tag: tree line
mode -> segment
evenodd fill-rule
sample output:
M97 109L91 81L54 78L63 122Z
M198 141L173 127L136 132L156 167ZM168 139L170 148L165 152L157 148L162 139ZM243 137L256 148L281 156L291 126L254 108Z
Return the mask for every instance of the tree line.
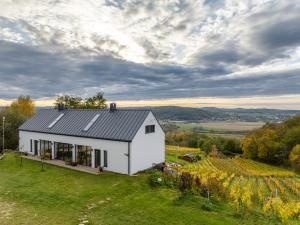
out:
M104 94L103 92L99 92L94 95L94 96L87 98L83 98L79 96L62 95L57 97L55 103L55 104L56 109L60 103L64 104L65 108L68 109L103 109L107 108L106 99L104 98Z
M231 156L232 156L236 154L242 154L242 149L240 145L240 141L238 139L218 137L217 136L213 137L202 134L191 132L181 131L178 131L174 132L167 132L166 137L166 144L184 146L196 148L201 148L207 154L209 154L212 150L217 149L220 153L221 151L224 155Z
M260 161L281 165L285 165L289 164L300 171L300 115L298 115L280 123L269 123L265 125L261 128L254 131L249 134L242 140L241 145L243 152L243 157L249 158Z

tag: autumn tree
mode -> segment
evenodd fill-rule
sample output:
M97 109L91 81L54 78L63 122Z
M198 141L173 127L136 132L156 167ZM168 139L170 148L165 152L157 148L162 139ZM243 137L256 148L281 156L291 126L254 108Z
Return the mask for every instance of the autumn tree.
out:
M17 100L12 102L10 108L11 111L17 112L24 116L26 118L30 118L35 112L35 105L31 98L29 96L25 96L21 95L22 96L19 96Z
M56 99L55 103L54 104L57 109L59 104L64 104L65 108L68 109L78 109L85 108L85 105L82 98L77 96L64 95L62 96L58 96Z
M285 154L288 155L288 150L292 149L295 145L300 144L300 120L299 123L298 127L290 128L287 131L284 136L282 140L283 144L286 146L287 152L286 150Z
M258 159L268 162L272 162L276 160L277 154L280 151L281 145L279 138L276 132L276 131L270 129L266 129L261 135L258 139L258 149L257 153Z
M224 139L224 141L222 147L222 152L225 154L231 155L232 154L241 154L242 152L240 145L240 142L238 140L234 139L227 138L229 139Z
M243 139L241 143L242 150L245 157L262 161L271 163L280 164L286 163L289 159L289 155L295 145L300 144L300 115L298 115L289 119L278 124L266 124L261 128L254 131L247 135Z
M5 134L5 148L8 149L15 149L17 148L19 139L18 134L18 129L21 124L22 124L35 113L35 105L34 103L29 96L20 96L17 100L13 101L10 106L5 108L0 112L0 115L1 121L4 116L5 118L4 130ZM1 123L0 128L0 132L2 137L3 123ZM0 140L1 148L2 150L2 138Z
M300 170L300 144L299 144L295 146L294 147L290 153L289 158L291 164L296 170Z
M54 103L56 108L58 108L58 105L62 103L65 107L67 109L102 109L107 108L106 99L104 98L104 94L103 92L99 92L94 95L94 96L84 99L82 97L76 96L65 95L57 97L55 103Z
M243 150L243 153L244 157L254 159L258 158L257 157L258 147L256 139L256 135L246 135L248 136L244 137L241 143L241 146Z
M102 92L97 92L99 93L95 93L97 94L91 97L86 99L85 102L85 108L94 109L92 108L101 109L107 108L106 99L104 97L104 93Z

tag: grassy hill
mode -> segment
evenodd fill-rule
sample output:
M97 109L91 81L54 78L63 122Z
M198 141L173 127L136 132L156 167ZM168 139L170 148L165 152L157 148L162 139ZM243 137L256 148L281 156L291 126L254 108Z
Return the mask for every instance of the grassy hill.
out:
M61 224L74 225L87 220L87 224L124 225L128 224L133 225L145 224L149 225L166 224L176 224L180 225L191 224L204 224L208 225L221 224L231 225L236 224L248 225L253 224L282 224L276 218L271 216L267 217L258 211L248 212L243 215L237 215L234 207L227 203L214 202L214 207L209 211L200 206L207 200L197 195L179 199L179 193L174 189L170 189L165 187L151 188L148 183L149 173L144 173L132 177L110 173L104 173L98 176L83 173L49 165L45 165L45 170L41 172L41 163L24 159L21 167L19 158L10 152L0 163L0 225L29 225L42 224L47 225Z

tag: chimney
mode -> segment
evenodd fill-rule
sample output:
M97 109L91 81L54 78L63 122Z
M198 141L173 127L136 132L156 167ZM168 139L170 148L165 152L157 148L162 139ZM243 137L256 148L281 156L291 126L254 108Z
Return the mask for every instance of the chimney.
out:
M65 105L63 103L59 103L58 106L58 111L61 111L65 109Z
M116 103L110 103L110 112L114 112L116 109Z

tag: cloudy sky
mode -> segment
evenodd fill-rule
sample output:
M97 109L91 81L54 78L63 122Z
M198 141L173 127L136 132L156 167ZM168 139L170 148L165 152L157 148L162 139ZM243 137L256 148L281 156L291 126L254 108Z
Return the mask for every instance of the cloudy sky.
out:
M173 105L239 107L267 107L300 109L300 1L238 0L164 0L156 1L136 0L130 1L110 0L0 0L0 104L6 104L21 94L30 95L40 105L50 104L57 95L64 94L79 95L87 97L101 90L105 92L105 97L124 105Z

